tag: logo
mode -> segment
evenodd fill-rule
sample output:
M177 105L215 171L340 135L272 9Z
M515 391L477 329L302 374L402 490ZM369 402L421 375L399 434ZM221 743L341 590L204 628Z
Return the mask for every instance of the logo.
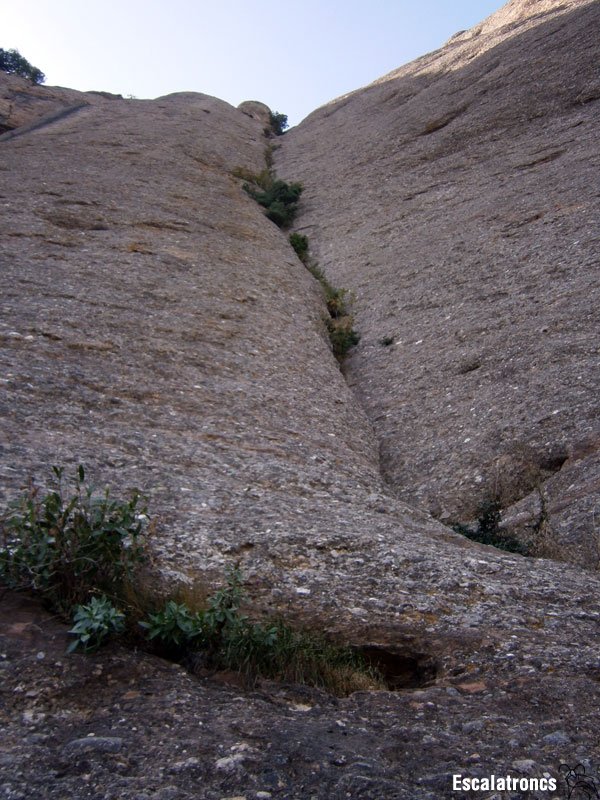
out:
M600 800L600 790L597 779L587 775L584 765L580 763L573 767L563 763L559 769L567 785L567 800Z
M555 779L548 773L544 773L543 777L515 777L511 775L498 775L492 774L487 777L465 777L460 774L453 774L452 779L452 792L520 791L525 792L535 791L548 792L554 792L558 789L566 793L560 795L567 800L600 800L600 779L586 773L586 768L581 762L573 766L563 763L558 768L563 781Z

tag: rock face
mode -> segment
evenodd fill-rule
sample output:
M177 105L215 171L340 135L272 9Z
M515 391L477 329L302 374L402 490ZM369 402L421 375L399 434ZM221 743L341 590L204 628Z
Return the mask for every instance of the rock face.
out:
M598 196L589 167L597 156L597 3L512 2L479 27L456 35L444 48L320 110L276 142L279 175L305 184L298 224L332 282L352 289L362 341L341 372L328 343L322 292L281 233L242 190L237 168L258 172L266 165L265 108L253 101L236 109L204 94L182 93L147 102L47 89L0 75L11 109L5 112L0 181L3 209L0 248L4 282L0 330L3 500L15 495L30 473L43 479L52 464L85 465L97 484L141 488L158 523L153 545L162 588L181 581L215 585L229 562L241 564L259 611L274 610L380 652L422 685L417 692L366 693L338 702L307 690L305 703L272 687L241 697L173 672L152 658L115 651L89 666L56 661L61 629L25 642L5 610L6 737L0 764L11 772L0 786L7 796L58 796L187 798L201 781L207 797L437 798L451 796L451 773L546 772L598 756L593 717L598 694L599 574L555 561L521 557L472 543L441 523L474 517L482 500L496 496L505 508L505 523L527 535L532 526L552 528L558 556L573 536L575 560L587 558L597 483L597 255ZM33 662L27 678L44 689L35 697L19 692L28 647L55 655ZM107 668L106 703L88 689L103 662ZM178 729L188 745L163 740L164 724ZM60 753L63 784L54 783L53 747ZM91 720L100 745L82 747ZM156 708L149 720L144 685ZM135 672L141 695L128 684ZM34 617L36 631L51 623Z
M539 524L539 493L543 494L553 542L579 563L598 562L595 504L600 486L598 414L599 275L596 231L600 208L593 165L597 156L600 86L597 75L599 5L587 2L514 2L472 30L455 35L445 47L319 110L286 136L277 163L281 173L307 184L299 223L330 279L356 293L355 313L362 340L348 366L348 376L376 429L383 472L400 497L450 523L474 518L485 500L496 498L505 509L526 497L528 530Z
M34 85L20 77L2 73L0 84L0 134L19 129L21 133L41 123L43 124L65 116L83 106L92 104L100 98L117 98L109 93L84 93L59 87L47 87Z

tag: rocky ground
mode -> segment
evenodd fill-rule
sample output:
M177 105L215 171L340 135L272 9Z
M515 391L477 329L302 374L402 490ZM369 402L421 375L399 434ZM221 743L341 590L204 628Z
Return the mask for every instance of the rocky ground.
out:
M567 676L553 674L541 660L525 672L507 662L494 674L483 677L475 670L458 675L445 675L429 685L399 692L358 693L337 699L313 688L265 683L251 690L238 686L232 676L193 677L180 666L146 655L111 646L95 656L65 655L66 629L29 600L5 593L2 598L0 625L1 718L3 735L0 745L0 797L10 800L89 798L96 800L221 800L225 798L296 798L300 800L337 798L408 799L464 798L475 795L452 791L452 776L510 775L515 778L553 776L557 781L557 792L478 793L475 797L566 798L568 790L559 766L583 763L592 778L598 763L597 739L598 669Z

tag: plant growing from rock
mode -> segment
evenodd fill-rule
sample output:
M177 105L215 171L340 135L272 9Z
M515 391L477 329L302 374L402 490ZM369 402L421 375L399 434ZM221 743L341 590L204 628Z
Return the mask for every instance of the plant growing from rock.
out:
M268 172L268 177L262 172L254 180L243 185L243 189L265 209L265 215L280 228L286 228L290 226L296 215L298 201L303 190L302 184L295 182L291 183L275 178L273 172Z
M353 648L330 643L322 636L293 629L280 619L253 622L240 610L247 599L239 569L232 569L227 573L225 585L208 599L205 607L199 610L192 610L184 603L166 602L163 609L140 622L149 639L160 643L166 653L184 660L196 668L208 668L214 670L234 670L244 675L252 684L259 676L325 687L339 694L346 694L359 689L383 688L383 679Z
M0 577L12 588L27 589L39 594L51 608L62 613L69 613L74 606L88 600L91 595L104 593L118 597L132 578L135 568L144 558L143 534L147 521L145 510L140 504L140 495L135 489L128 500L113 499L108 489L97 495L91 487L86 485L84 468L79 466L70 492L65 485L64 470L55 466L50 489L44 493L32 481L24 494L14 502L0 520Z
M135 643L141 641L132 631L143 629L148 640L159 644L163 655L216 669L236 670L252 680L259 676L303 682L323 686L341 695L359 689L382 688L382 679L353 648L331 644L321 635L295 630L279 619L254 622L240 610L248 598L238 568L227 571L225 584L196 609L170 598L155 612L147 611L152 602L133 583L135 568L146 559L145 527L148 519L136 490L128 501L111 499L108 489L98 496L85 482L84 468L79 466L70 492L66 489L63 468L53 467L52 486L45 494L32 483L1 519L0 577L9 587L29 590L41 596L49 607L72 619L70 651L93 652L110 637L128 632Z
M348 290L341 288L334 288L316 262L310 258L308 237L298 233L292 233L289 237L290 244L300 259L311 273L319 282L324 292L329 318L325 321L334 354L339 361L344 358L348 351L360 341L360 335L353 328L354 320L348 309Z
M527 546L514 537L509 535L499 526L502 520L500 499L492 498L485 501L480 507L479 516L474 526L456 522L452 527L455 531L474 541L493 546L500 549L525 555L531 554Z
M270 127L266 130L277 136L282 135L289 126L288 123L288 116L282 113L276 112L270 112Z
M309 244L307 236L295 232L290 234L289 241L299 259L306 265L308 261L308 256Z

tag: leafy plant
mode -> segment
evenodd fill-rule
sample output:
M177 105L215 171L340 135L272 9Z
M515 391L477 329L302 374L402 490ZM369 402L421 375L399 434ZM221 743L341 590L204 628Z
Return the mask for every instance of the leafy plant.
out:
M309 253L309 240L304 234L292 233L289 237L290 244L311 274L319 281L324 292L329 318L326 323L334 355L340 360L344 358L348 351L360 341L360 335L353 328L354 320L348 309L348 290L334 287L326 277L316 261L311 259Z
M100 646L109 635L122 633L125 628L125 614L115 608L109 599L105 596L92 597L88 605L78 605L75 610L74 617L75 626L68 632L77 637L69 646L68 652L72 652L80 646L86 652L92 652Z
M226 573L226 585L209 598L204 616L205 624L212 635L219 635L227 625L235 625L246 624L247 618L240 614L239 608L247 595L243 588L241 574L238 568L232 568Z
M12 587L36 590L53 608L64 614L74 609L71 652L79 648L88 653L101 646L109 636L124 633L127 624L145 630L147 639L160 643L165 654L190 661L194 655L211 668L237 670L253 681L258 675L322 686L338 694L383 687L383 680L353 648L330 643L324 636L291 628L280 619L253 622L241 610L247 598L239 569L232 569L227 573L225 585L204 601L201 609L191 609L188 605L169 598L161 610L149 613L137 587L132 584L134 569L144 558L144 528L147 518L136 490L128 501L111 500L108 489L99 497L86 485L84 469L79 466L71 495L64 489L64 470L53 467L53 487L44 495L32 482L25 494L13 504L1 520L0 577ZM113 604L116 597L123 601L127 614ZM137 600L127 602L133 592Z
M280 228L286 228L291 224L296 214L298 201L303 190L302 184L296 182L290 183L274 178L272 174L269 181L261 172L253 183L245 183L242 188L264 208L266 216Z
M102 495L96 495L91 487L85 485L84 467L79 466L71 494L66 493L63 468L53 467L52 488L44 495L32 482L25 493L13 504L0 520L0 577L11 587L31 590L40 594L50 606L59 611L68 613L73 606L86 601L92 593L104 592L118 596L126 581L131 579L134 569L144 558L142 535L147 521L144 507L140 507L140 495L135 489L128 501L111 499L108 488Z
M202 638L204 634L204 621L202 615L198 612L193 614L185 604L169 600L165 605L162 611L149 615L148 621L140 621L140 626L145 629L149 640L157 639L170 650L180 650L184 645L188 645L198 639Z
M323 686L343 695L359 688L380 688L380 678L352 648L338 646L327 641L324 637L292 629L281 620L254 622L239 610L247 598L239 570L233 569L228 572L225 585L208 599L205 608L193 612L187 605L168 601L161 612L150 615L148 620L140 623L150 639L158 640L170 653L174 653L192 663L198 663L215 670L234 670L244 674L251 682L258 676Z
M352 317L346 316L339 319L333 319L327 320L327 326L334 355L339 359L342 359L352 347L358 344L360 340L360 334L353 329L353 324Z
M288 122L288 116L284 114L277 112L270 112L270 132L278 136L283 134L285 130L289 127Z
M45 80L45 76L42 71L31 65L16 49L6 50L0 48L0 70L10 74L15 74L29 79L35 84L42 84Z

